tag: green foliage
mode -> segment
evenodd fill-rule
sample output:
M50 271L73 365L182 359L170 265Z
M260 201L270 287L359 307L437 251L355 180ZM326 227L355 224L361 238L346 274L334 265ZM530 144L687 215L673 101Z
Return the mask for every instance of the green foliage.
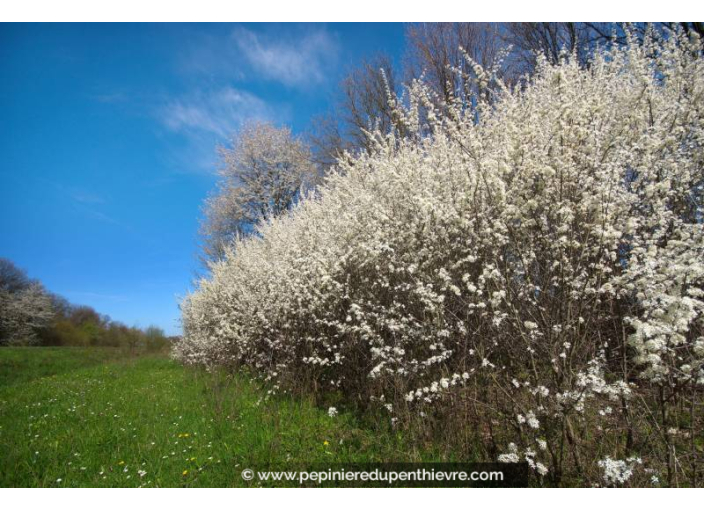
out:
M152 353L169 351L170 340L161 329L155 326L150 326L144 330L134 327L129 327L98 314L92 309L88 307L78 307L58 312L52 324L40 333L40 344L46 346L97 347L110 347L126 349L132 352L148 352Z

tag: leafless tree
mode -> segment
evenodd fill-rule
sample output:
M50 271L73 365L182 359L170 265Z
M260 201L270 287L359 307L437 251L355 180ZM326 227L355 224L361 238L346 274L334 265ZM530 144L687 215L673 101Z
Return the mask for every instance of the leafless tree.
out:
M469 64L467 56L487 70L497 65L505 44L500 35L500 26L492 23L426 23L409 25L406 35L408 49L405 63L407 80L415 79L424 76L424 82L434 90L442 100L447 101L462 94L470 84L471 80L462 77L467 75L456 71L466 70ZM506 62L500 70L501 74L506 75L511 72Z
M523 66L524 70L531 72L535 66L537 56L542 54L550 63L557 63L563 51L576 54L577 58L583 63L587 61L588 44L592 39L591 28L587 23L564 22L519 22L507 24L503 36L506 42L513 46L513 55ZM605 33L611 33L603 24L592 24Z
M31 279L28 277L25 271L17 267L11 260L4 258L0 258L0 291L15 293L30 287L32 283Z
M377 128L384 133L400 127L400 123L394 117L394 111L389 102L389 98L395 94L399 86L391 59L387 55L379 54L373 58L364 61L347 75L340 84L340 95L337 102L328 114L315 119L312 133L310 137L316 160L324 169L330 168L346 151L353 152L360 150L369 151L370 145L367 133Z

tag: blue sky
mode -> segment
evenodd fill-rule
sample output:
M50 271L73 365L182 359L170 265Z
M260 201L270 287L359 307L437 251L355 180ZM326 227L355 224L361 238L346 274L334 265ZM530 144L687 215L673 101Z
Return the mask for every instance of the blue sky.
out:
M395 24L265 25L199 24L0 24L0 253L42 281L48 289L130 325L146 326L154 323L172 334L179 333L177 300L187 292L200 265L197 258L197 229L202 201L215 184L216 148L247 119L255 118L288 124L298 133L308 129L311 117L328 110L342 76L361 59L384 51L401 61L404 26Z

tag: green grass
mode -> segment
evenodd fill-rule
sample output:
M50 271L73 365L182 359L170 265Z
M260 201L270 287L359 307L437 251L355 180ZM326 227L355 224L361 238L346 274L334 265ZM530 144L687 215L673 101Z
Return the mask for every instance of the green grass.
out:
M257 485L241 479L240 473L244 467L286 466L358 462L407 461L427 460L405 447L401 437L389 431L366 430L346 413L333 418L307 401L285 397L265 398L266 390L242 377L185 368L163 357L119 358L119 352L107 349L51 348L1 348L0 353L0 486L29 487L223 487Z
M0 388L14 384L25 383L34 379L51 376L102 363L106 361L120 358L123 354L119 349L103 348L92 349L68 347L46 347L42 348L26 347L0 348Z

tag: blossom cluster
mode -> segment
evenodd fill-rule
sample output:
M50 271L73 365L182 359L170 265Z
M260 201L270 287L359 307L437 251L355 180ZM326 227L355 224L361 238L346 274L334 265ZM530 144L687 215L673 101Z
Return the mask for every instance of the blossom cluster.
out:
M48 325L54 315L53 302L41 284L33 283L26 288L13 292L9 292L4 289L0 288L0 345L7 344L23 345L36 343L38 339L37 332Z
M424 413L468 391L470 385L496 395L514 439L499 459L506 461L526 460L540 476L560 462L556 444L565 439L576 446L572 422L584 416L607 417L624 407L642 384L675 388L704 384L704 237L702 202L704 187L704 65L700 40L677 33L661 39L651 34L643 41L596 52L586 69L567 53L557 66L539 59L534 75L512 88L474 64L479 90L471 99L443 102L419 79L394 104L405 134L372 132L373 151L343 158L321 186L285 215L260 224L255 235L237 240L182 305L184 336L174 351L184 363L245 365L280 389L304 385L315 391L334 390L350 398ZM609 460L604 466L609 483L627 479L633 462L620 466Z

